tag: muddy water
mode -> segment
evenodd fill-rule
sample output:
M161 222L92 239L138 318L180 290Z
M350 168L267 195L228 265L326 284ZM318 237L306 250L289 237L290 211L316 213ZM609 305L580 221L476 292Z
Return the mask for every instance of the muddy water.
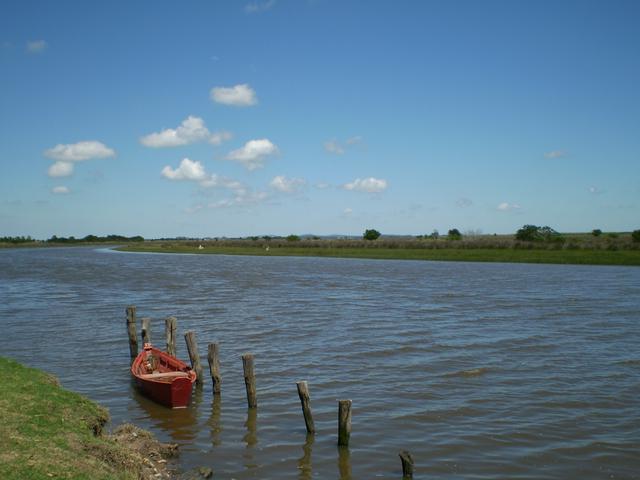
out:
M640 268L255 257L124 254L86 248L57 249L0 251L0 354L55 373L65 386L108 406L115 422L131 421L181 445L181 467L211 465L218 478L254 479L369 478L401 478L398 451L408 449L416 460L416 478L487 479L640 479ZM202 355L211 340L221 343L222 398L213 399L209 381L188 410L169 411L143 398L132 388L127 369L129 358L124 312L127 304L138 306L138 316L153 317L151 337L162 344L165 316L176 315L179 331L196 330ZM259 404L256 412L247 412L240 355L248 351L255 353ZM349 450L336 448L337 399L353 399L353 431ZM308 380L318 434L307 438L294 382ZM186 358L186 348L180 340L177 355Z

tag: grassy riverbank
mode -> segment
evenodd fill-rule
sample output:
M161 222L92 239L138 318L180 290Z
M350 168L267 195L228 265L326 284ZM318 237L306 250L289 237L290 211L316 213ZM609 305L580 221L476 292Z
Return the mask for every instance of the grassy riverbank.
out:
M102 435L102 429L108 419L108 412L102 407L79 395L61 388L55 378L43 372L26 367L14 361L0 357L0 368L3 374L0 378L0 470L0 478L7 480L62 478L85 479L130 479L153 478L158 471L147 457L151 455L159 456L163 447L172 448L155 442L149 434L132 426L121 427L112 436ZM141 439L150 444L156 443L155 451L145 444L146 451L142 453L135 451L133 439ZM165 471L157 478L169 478Z
M127 245L119 250L136 252L211 254L278 256L306 256L352 258L493 262L610 265L640 265L640 249L625 239L609 239L601 241L577 237L564 244L536 244L532 242L517 242L505 237L457 241L403 239L367 241L349 240L305 240L297 242L288 242L284 240L243 240L177 241L148 241Z

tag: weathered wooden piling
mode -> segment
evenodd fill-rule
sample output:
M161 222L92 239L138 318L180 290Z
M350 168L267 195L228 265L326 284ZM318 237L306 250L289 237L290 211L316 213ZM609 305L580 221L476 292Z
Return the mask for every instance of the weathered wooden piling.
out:
M298 394L300 399L305 422L307 432L312 434L315 433L315 428L311 410L310 405L310 398L307 381L301 381L296 383L297 387Z
M403 475L403 480L413 479L413 474L414 462L412 457L408 451L404 450L399 453L400 460L401 459Z
M169 355L176 357L176 339L177 319L172 316L165 319L165 328L166 346L166 350Z
M142 318L142 325L141 334L143 347L145 343L151 343L151 338L150 331L151 329L150 325L151 323L151 319L147 317L143 317L145 318Z
M351 432L351 422L352 416L351 414L352 400L339 400L338 417L338 446L348 446Z
M195 332L191 331L188 331L184 334L189 356L191 361L192 367L196 372L197 377L196 382L197 386L202 386L204 382L203 381L203 371L198 350L196 341Z
M138 348L136 328L136 307L132 305L127 307L126 308L126 318L127 328L129 340L130 353L131 359L135 359L138 354Z
M219 394L221 390L221 379L219 361L219 347L217 343L209 343L208 346L208 360L213 387L213 394Z
M245 383L247 396L248 408L257 408L256 388L254 368L254 358L253 354L247 353L242 355L243 366Z

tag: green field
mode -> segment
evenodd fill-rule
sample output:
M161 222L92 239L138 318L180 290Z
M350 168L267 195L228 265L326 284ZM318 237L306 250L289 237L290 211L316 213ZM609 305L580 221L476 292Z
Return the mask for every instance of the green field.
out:
M245 240L237 241L205 241L201 242L187 241L151 241L119 247L119 251L140 252L206 254L280 256L305 256L351 258L391 259L445 261L501 262L605 265L640 265L640 249L600 248L565 247L556 245L539 248L534 245L491 243L449 242L443 241L438 244L408 240L391 242L333 241L324 240L295 242L275 241L265 242Z
M107 411L84 397L61 388L55 378L41 371L26 367L14 361L0 357L0 368L4 374L0 377L0 471L0 478L4 480L20 480L57 478L76 479L127 479L152 478L144 472L140 455L133 453L128 442L117 442L112 438L102 434L102 429L108 419ZM134 436L139 437L146 434L138 428ZM129 431L136 428L128 425Z

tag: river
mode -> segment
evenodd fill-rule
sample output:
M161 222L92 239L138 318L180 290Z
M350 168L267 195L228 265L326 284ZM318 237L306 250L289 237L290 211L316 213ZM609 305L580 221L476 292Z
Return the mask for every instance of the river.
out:
M402 478L398 451L408 449L415 460L415 478L462 479L640 479L640 267L617 267L205 255L130 254L91 248L0 249L0 326L3 332L0 354L58 375L63 385L108 407L114 424L129 421L152 431L160 439L181 444L180 466L185 469L203 465L213 468L216 479ZM172 315L178 318L178 357L187 358L183 332L195 330L207 372L205 388L195 392L192 407L179 411L167 410L140 396L130 382L125 306L137 305L138 318L152 317L151 339L163 347L165 317ZM247 411L241 357L246 351L255 354L258 398L257 411ZM349 449L337 449L337 401L353 399L353 426ZM214 400L206 361L207 343L220 343L222 396ZM317 434L308 438L295 386L298 380L308 380Z

